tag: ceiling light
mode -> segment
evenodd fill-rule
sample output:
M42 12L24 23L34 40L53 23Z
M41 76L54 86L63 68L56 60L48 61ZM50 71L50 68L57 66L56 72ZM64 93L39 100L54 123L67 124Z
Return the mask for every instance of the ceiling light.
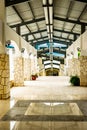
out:
M51 32L51 39L53 39L53 34Z
M47 24L47 32L49 33L50 32L49 27Z
M43 0L43 5L46 5L47 4L47 0Z
M50 56L50 60L53 61L53 55L51 54Z
M48 61L44 61L44 64L52 63L51 62L49 59Z
M53 31L53 25L50 25L50 30L52 34Z
M53 7L49 7L49 12L50 24L53 24Z
M52 4L53 2L53 0L49 0L49 4Z
M50 34L48 32L48 37L50 40Z
M46 22L46 24L50 23L48 21L48 11L47 7L44 7L45 16Z

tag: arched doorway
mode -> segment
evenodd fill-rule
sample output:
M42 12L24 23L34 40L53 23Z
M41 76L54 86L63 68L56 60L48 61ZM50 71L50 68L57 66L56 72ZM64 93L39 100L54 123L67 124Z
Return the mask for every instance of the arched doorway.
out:
M18 47L15 41L11 40L7 40L6 43L5 48L6 46L6 54L10 55L9 56L9 72L10 74L9 79L10 83L10 87L14 86L14 69L15 71L14 64L14 59L15 57L20 55L20 52Z
M54 69L48 68L50 69L46 69L46 76L58 76L59 74L59 69L53 68Z

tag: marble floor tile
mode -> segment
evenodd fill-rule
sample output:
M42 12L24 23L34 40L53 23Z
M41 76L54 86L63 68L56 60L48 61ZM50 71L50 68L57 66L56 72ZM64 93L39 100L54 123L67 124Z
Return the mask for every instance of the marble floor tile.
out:
M25 114L26 115L82 115L82 113L79 108L77 104L75 103L71 103L57 102L52 103L48 102L39 103L41 102L37 103L30 103L30 104Z
M51 121L47 122L46 121L44 122L16 122L12 130L26 130L24 129L29 130L86 130L87 128L87 122L82 123L84 122L49 122Z
M75 87L70 85L69 81L69 77L63 76L47 76L49 77L44 76L43 77L39 77L36 81L25 81L24 86L15 87L11 88L10 94L10 99L6 100L0 100L0 130L87 130L87 87ZM5 118L5 121L1 120Z

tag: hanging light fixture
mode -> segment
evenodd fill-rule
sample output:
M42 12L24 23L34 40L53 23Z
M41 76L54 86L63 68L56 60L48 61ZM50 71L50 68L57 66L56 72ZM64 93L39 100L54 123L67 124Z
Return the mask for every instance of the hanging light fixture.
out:
M44 7L44 10L46 23L47 25L49 23L48 20L49 22L48 17L48 11L47 7Z
M44 8L45 17L47 29L49 42L50 46L49 47L50 58L51 64L51 68L53 68L53 61L52 63L53 59L53 43L52 45L53 41L53 8L52 3L53 5L53 0L50 0L46 1L48 0L43 0L43 4Z

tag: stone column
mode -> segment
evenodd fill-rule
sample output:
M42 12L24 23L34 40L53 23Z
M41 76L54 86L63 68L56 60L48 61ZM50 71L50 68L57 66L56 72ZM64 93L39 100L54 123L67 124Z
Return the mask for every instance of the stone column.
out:
M9 74L10 76L9 71L9 54L8 56L5 52L5 29L6 17L5 10L6 12L5 5L5 0L0 0L0 99L6 99L10 97L10 91L9 78Z
M80 59L80 86L87 86L87 56L81 56Z
M72 58L74 59L69 59L69 60L68 64L69 62L68 66L69 64L68 71L68 76L73 76L78 75L80 78L80 86L87 86L87 56L80 56L79 59Z
M59 76L64 76L64 64L60 64Z
M42 73L43 67L42 61L42 58L39 57L38 60L39 70L39 74L41 77Z
M46 72L44 68L44 67L43 63L42 66L40 63L40 67L39 74L41 76L46 76Z
M0 54L0 99L5 99L10 97L10 91L9 78L9 74L10 76L9 71L9 56L6 54Z
M31 79L31 62L29 58L24 58L24 80L26 81L27 79L27 81Z
M79 59L73 58L74 59L69 59L68 62L68 76L73 76L77 75L80 76L80 63Z
M33 54L31 59L30 57L31 67L31 74L35 74L34 65L34 58Z
M15 57L14 60L14 86L23 86L24 84L24 71L23 73L24 67L23 58L21 57Z

